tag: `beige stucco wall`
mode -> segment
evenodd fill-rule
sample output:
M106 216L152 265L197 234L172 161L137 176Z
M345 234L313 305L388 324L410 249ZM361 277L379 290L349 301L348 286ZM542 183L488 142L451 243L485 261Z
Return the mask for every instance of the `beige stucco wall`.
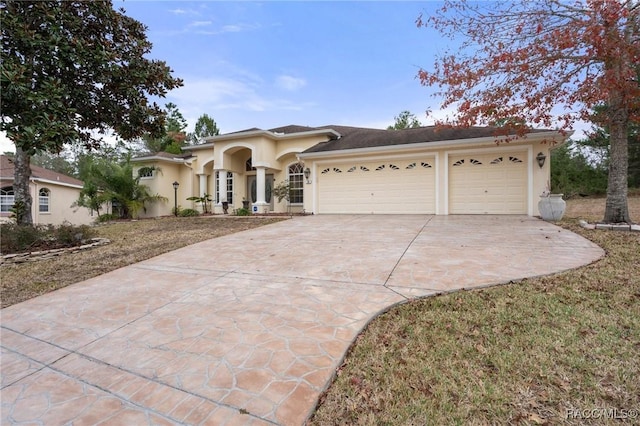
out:
M326 136L313 135L298 139L288 139L282 140L270 138L264 135L259 135L240 140L222 141L216 142L215 147L192 151L198 158L192 161L192 168L195 176L194 195L200 195L199 174L207 174L207 191L215 199L215 172L219 170L225 170L229 173L233 173L234 184L233 203L229 205L231 209L241 208L243 199L249 199L247 192L247 178L256 174L256 171L246 171L246 160L251 157L253 167L267 167L266 174L273 175L274 186L287 179L289 165L298 161L296 155L326 139ZM285 200L279 203L276 198L274 202L274 212L287 212L287 204ZM292 211L297 212L304 210L303 205L292 206Z
M306 158L306 166L312 170L311 185L305 184L304 206L305 212L316 212L319 198L317 182L316 178L324 167L333 162L339 163L344 161L356 159L363 162L379 159L391 160L395 159L408 158L412 156L433 156L436 166L436 214L441 215L449 214L448 209L449 204L448 193L448 158L453 155L476 152L485 154L507 152L518 152L527 157L527 172L529 184L527 189L528 214L534 216L539 215L537 204L540 196L547 188L550 180L550 148L555 144L562 142L562 137L558 137L554 140L542 140L533 136L524 139L498 144L491 140L486 140L475 144L471 143L458 144L458 146L435 146L431 148L426 144L418 148L409 146L392 149L386 152L375 150L368 152L364 150L354 153L345 152L326 157ZM547 157L543 169L539 167L535 158L540 151Z
M74 225L91 224L97 219L96 213L91 214L90 210L82 207L71 207L79 198L81 187L62 185L58 183L39 180L32 180L30 183L30 194L32 198L32 216L34 224L46 224L59 225L66 221ZM49 212L39 212L39 191L43 188L50 190L49 203ZM6 221L10 219L10 213L2 213L1 220ZM0 186L4 187L13 185L13 181L3 181Z
M224 170L233 174L234 184L233 201L230 205L231 209L241 208L243 199L251 199L247 193L247 178L257 173L253 171L246 171L246 160L251 157L253 167L266 167L266 175L273 175L274 186L288 178L288 166L298 161L298 155L307 149L327 139L327 135L314 135L303 138L285 138L259 134L230 140L220 140L211 145L192 150L194 157L182 162L175 160L156 160L136 164L136 169L154 164L160 168L152 178L141 178L141 183L148 185L153 193L163 195L169 201L150 205L144 217L151 217L171 214L174 203L173 181L179 181L178 205L184 208L200 208L199 204L185 199L206 192L215 200L215 171ZM476 152L485 154L507 152L517 152L527 159L527 210L529 215L539 215L537 204L540 194L547 188L550 177L550 147L564 139L558 134L555 140L542 141L541 137L549 138L549 134L498 144L491 137L473 142L467 140L450 143L430 143L389 147L384 149L361 150L350 152L333 153L330 157L322 156L300 160L312 171L311 182L304 184L304 204L291 206L293 211L317 212L318 198L317 177L321 167L331 163L351 160L370 161L383 158L387 160L425 156L432 158L435 165L436 184L436 214L443 215L448 214L448 158L453 155ZM287 201L277 202L276 198L274 205L274 212L287 212ZM540 151L548 157L544 167L540 169L535 158ZM205 175L205 187L201 187L200 175ZM222 210L218 207L214 210L218 213Z
M54 185L46 182L35 182L30 185L33 202L32 206L34 223L41 224L52 224L56 225L61 224L66 221L75 225L86 224L90 224L97 219L96 213L91 214L89 209L71 206L78 200L81 188ZM49 213L39 213L39 200L38 193L41 188L46 188L50 190L49 209Z
M137 174L139 169L146 166L155 166L153 177L140 179L140 184L148 186L152 194L158 194L166 198L166 200L147 204L146 208L146 212L140 212L140 217L150 217L167 216L172 214L176 198L173 183L177 181L179 185L177 193L177 203L180 208L193 208L193 202L185 199L194 195L194 181L198 178L193 175L191 167L180 162L166 161L159 161L155 162L149 161L150 162L136 163L133 172Z

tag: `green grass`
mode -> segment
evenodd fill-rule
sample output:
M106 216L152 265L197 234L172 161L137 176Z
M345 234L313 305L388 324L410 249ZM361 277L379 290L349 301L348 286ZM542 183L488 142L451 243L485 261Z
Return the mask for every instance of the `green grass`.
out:
M465 424L618 424L620 420L598 418L592 420L567 418L568 409L640 409L640 234L583 230L569 219L564 226L592 240L606 250L607 256L595 264L564 273L477 291L452 293L415 301L396 307L374 320L358 338L337 374L336 380L324 395L310 425L340 424L421 425Z

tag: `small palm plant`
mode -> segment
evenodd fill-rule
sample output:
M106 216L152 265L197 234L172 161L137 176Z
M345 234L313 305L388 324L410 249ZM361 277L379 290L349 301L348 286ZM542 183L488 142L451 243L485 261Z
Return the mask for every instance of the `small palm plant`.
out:
M146 210L146 204L157 202L166 202L167 198L158 194L152 194L149 187L140 183L140 175L134 175L132 166L128 158L123 164L117 164L104 159L95 159L88 166L84 178L84 186L76 205L99 211L101 205L109 202L119 207L120 218L126 219L137 218L141 210Z
M206 193L204 195L200 197L196 196L188 197L187 200L191 201L195 201L201 203L203 213L208 213L208 206L211 201L212 203L211 195Z

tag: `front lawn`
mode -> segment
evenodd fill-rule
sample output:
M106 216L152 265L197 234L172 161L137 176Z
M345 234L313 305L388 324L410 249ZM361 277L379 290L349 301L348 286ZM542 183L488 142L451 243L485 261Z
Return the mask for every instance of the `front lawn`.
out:
M606 250L607 256L594 264L565 273L477 291L465 291L423 299L395 307L371 322L352 347L334 382L322 398L310 425L354 425L385 424L389 425L500 424L618 424L624 416L628 424L637 424L640 399L640 234L616 231L587 231L577 226L577 219L597 220L602 217L603 199L569 200L568 216L561 225L593 241ZM640 197L630 199L633 218L640 219Z

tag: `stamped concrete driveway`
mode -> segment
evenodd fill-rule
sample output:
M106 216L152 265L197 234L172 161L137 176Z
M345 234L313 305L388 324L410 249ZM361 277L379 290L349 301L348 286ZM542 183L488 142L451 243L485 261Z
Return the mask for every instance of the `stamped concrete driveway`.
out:
M533 218L518 216L309 216L291 220L189 246L2 310L1 424L87 425L92 424L137 425L147 424L300 425L310 416L320 394L327 387L350 344L368 321L387 308L408 299L458 289L485 286L574 268L601 258L603 250L573 233Z

